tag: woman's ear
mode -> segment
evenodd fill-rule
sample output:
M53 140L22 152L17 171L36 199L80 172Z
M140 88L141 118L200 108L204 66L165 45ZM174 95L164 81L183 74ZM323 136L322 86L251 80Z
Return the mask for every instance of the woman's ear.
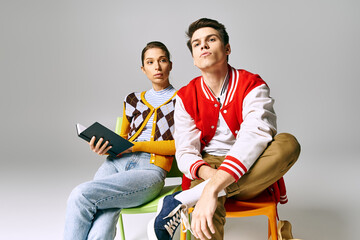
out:
M141 69L144 74L146 74L146 72L144 66L141 66Z

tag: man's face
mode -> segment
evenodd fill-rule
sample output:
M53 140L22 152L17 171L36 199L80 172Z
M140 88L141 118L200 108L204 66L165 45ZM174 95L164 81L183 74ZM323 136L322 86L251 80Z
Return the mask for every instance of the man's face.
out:
M199 29L195 31L191 39L192 52L193 56L194 64L196 66L200 69L207 69L210 67L214 67L217 65L221 65L227 62L227 56L231 52L229 43L225 47L218 33L218 31L213 28L209 27L205 27Z

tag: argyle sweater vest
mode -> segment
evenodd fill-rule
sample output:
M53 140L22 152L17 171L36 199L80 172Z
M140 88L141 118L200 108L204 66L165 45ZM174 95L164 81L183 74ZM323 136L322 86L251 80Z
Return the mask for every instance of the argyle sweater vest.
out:
M130 130L127 138L131 141L136 141L137 136L138 136L154 112L152 135L150 141L173 140L174 122L173 116L174 114L175 99L175 95L163 104L157 108L152 107L144 98L145 92L140 93L132 93L127 96L124 103L125 105L125 115L127 119L130 124Z

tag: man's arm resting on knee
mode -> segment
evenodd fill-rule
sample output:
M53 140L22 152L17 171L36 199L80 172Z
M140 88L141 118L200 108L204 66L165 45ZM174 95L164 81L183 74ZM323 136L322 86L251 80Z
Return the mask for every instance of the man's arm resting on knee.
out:
M197 203L192 216L191 227L195 236L196 237L201 239L210 238L211 234L208 229L214 234L215 230L212 219L214 214L217 207L217 200L219 192L223 190L228 186L235 181L234 177L225 171L213 169L213 168L203 165L205 166L201 166L198 172L198 176L206 180L210 177L210 181L206 185L198 202Z

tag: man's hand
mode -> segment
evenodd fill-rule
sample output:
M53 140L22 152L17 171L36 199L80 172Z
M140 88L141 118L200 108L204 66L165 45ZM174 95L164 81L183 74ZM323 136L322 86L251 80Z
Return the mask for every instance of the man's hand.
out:
M214 214L217 207L217 201L219 192L223 190L228 186L236 180L228 173L224 171L220 170L216 170L216 173L214 174L206 185L198 202L197 202L192 215L191 228L193 232L194 236L202 240L211 239L211 233L214 234L215 230L212 219ZM200 167L199 171L202 169Z
M89 142L90 148L91 150L99 155L104 155L108 150L112 148L111 146L108 146L109 142L107 140L103 145L103 138L100 138L96 144L95 146L95 141L96 139L94 135Z
M215 234L215 230L212 219L214 214L217 207L217 194L210 191L205 187L203 192L192 213L191 228L195 237L202 240L211 239L211 234ZM210 228L211 233L209 231Z

